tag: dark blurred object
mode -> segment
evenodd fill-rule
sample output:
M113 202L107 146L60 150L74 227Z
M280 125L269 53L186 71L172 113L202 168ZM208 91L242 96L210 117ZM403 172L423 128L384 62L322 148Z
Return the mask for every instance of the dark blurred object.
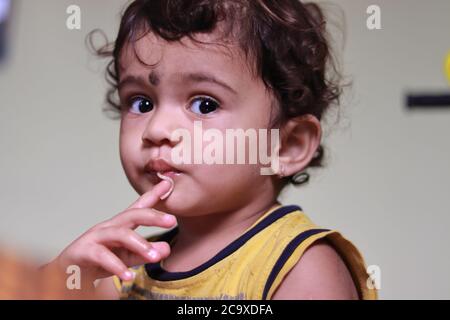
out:
M425 94L409 94L407 97L407 107L411 109L422 108L446 108L450 107L450 93L439 93L433 94L429 93Z
M0 63L2 62L5 57L7 53L7 49L8 37L7 30L9 18L11 11L11 1L9 0L0 0Z
M406 104L407 108L412 109L448 108L450 108L450 92L449 91L445 92L434 92L410 93L406 95ZM450 84L450 51L446 57L444 63L444 72Z

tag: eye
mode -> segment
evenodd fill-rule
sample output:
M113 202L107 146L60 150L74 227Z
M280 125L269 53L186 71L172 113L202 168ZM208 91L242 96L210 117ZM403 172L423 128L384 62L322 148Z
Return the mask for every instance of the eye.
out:
M130 100L130 112L138 114L145 113L149 112L153 110L153 103L149 100L143 97L135 97Z
M218 102L211 98L207 97L202 97L195 99L192 104L191 110L195 113L197 113L203 115L208 114L215 111L220 108L220 106Z

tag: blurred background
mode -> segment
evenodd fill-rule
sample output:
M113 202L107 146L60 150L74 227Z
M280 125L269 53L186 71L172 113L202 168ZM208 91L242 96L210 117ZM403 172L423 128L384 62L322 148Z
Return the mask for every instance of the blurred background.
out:
M409 109L404 104L408 93L450 91L443 69L445 57L450 50L450 0L406 0L396 1L338 0L318 3L323 4L333 20L344 28L345 38L336 31L335 42L344 72L353 82L352 88L346 91L337 124L335 115L325 122L325 145L328 151L326 168L311 172L310 184L297 188L289 187L280 199L284 204L297 203L319 225L339 230L356 245L364 255L367 264L379 266L381 273L380 299L450 299L450 232L450 208L448 204L450 192L450 108ZM128 183L120 163L118 147L119 121L109 119L103 112L105 91L104 70L106 63L91 55L85 45L85 37L92 29L101 28L112 41L118 29L121 13L128 1L120 0L15 0L8 5L9 1L0 1L0 242L28 250L29 254L43 261L52 258L89 227L122 211L139 196ZM373 3L381 8L381 30L369 30L366 25L368 7ZM81 8L81 29L70 30L66 27L67 9L72 4ZM151 234L156 230L138 229L143 234Z

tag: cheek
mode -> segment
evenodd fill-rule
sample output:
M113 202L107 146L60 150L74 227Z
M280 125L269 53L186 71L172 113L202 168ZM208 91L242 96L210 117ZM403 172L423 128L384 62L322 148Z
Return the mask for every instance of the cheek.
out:
M242 97L242 99L239 103L239 108L233 109L235 117L234 122L238 122L240 127L253 128L263 128L268 126L271 118L271 113L275 113L277 111L273 110L273 100L270 94L264 89L264 85L256 86L257 87L252 86L248 90Z
M258 188L254 186L262 185L261 176L258 175L259 169L253 165L244 165L237 164L233 165L220 165L205 169L208 171L204 174L202 182L203 185L202 190L204 193L204 198L208 200L213 207L218 207L231 209L243 204L256 197Z
M195 173L196 177L201 185L204 192L211 193L218 195L235 195L236 193L240 193L246 190L260 179L259 172L259 167L255 165L236 164L228 165L216 165L205 165L199 166Z
M119 139L119 146L120 158L123 166L126 171L130 171L133 166L135 161L138 160L139 154L139 145L140 141L139 137L133 130L129 130L122 126L121 127Z

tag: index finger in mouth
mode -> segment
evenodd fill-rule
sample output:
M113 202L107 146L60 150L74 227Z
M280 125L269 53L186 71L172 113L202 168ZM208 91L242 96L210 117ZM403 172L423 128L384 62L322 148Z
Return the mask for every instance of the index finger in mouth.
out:
M161 200L161 197L167 193L172 187L172 185L169 181L163 180L152 188L152 189L148 191L142 195L131 205L126 209L133 209L150 208L154 206L157 202Z

